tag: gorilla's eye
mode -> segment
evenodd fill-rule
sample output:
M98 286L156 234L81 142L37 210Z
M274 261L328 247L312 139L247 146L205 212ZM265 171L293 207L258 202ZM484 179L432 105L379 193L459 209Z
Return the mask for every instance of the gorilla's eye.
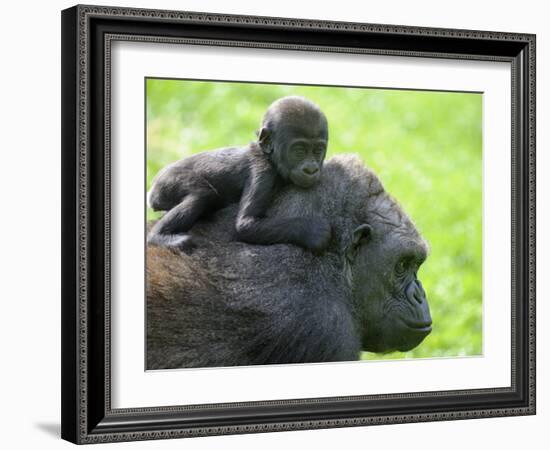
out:
M395 271L398 276L401 275L402 275L407 271L408 265L408 260L405 258L403 258L399 260L395 267Z
M306 151L305 147L302 145L297 145L292 147L292 151L296 157L300 158L304 158Z
M321 157L325 150L324 146L316 146L314 149L314 155L317 157Z

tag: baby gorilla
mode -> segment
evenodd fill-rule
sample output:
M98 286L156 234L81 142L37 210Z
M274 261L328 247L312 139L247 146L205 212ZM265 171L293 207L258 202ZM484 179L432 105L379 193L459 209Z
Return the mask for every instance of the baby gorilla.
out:
M178 248L189 252L193 246L188 232L196 221L206 214L235 202L240 202L236 225L236 238L247 243L266 245L280 243L291 243L316 252L323 250L329 244L332 229L326 220L316 217L303 217L287 218L265 217L266 212L277 189L290 183L302 188L310 188L319 181L328 143L328 129L326 117L318 106L305 98L290 96L275 101L267 110L258 133L258 142L254 142L243 148L225 148L197 154L173 163L165 168L157 175L148 194L148 203L153 210L168 211L151 229L148 235L148 244Z

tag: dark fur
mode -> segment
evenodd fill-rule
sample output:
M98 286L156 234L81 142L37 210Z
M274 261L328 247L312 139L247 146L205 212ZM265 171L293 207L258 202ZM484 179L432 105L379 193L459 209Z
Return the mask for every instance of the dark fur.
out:
M429 331L403 326L402 319L428 322L429 312L423 290L417 289L416 270L426 256L427 246L406 214L384 190L377 177L355 156L336 156L325 164L325 172L320 184L306 191L290 186L280 192L266 215L280 219L317 214L329 221L334 231L334 240L321 256L291 245L256 246L235 241L232 225L238 212L235 204L220 211L211 220L199 222L192 230L193 238L199 242L196 252L191 256L170 249L148 246L147 259L147 369L356 360L363 349L380 351L407 350L419 344ZM410 265L399 278L393 274L396 264L404 256L410 258Z
M228 148L197 154L171 164L158 174L149 193L149 204L154 210L168 211L150 230L147 241L151 244L190 250L195 246L188 232L197 220L211 212L233 203L240 202L239 211L235 220L236 236L241 241L257 244L291 243L315 251L324 250L330 238L330 227L326 221L313 217L265 218L265 213L275 193L284 186L292 183L307 189L318 182L326 150L328 131L326 118L316 105L300 97L285 97L272 104L265 115L258 136L258 142L243 148Z

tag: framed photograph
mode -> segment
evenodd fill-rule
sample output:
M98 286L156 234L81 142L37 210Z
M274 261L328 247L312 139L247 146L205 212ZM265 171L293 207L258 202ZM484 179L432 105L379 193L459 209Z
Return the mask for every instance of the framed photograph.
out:
M62 12L62 438L78 444L535 414L535 35L525 34L75 5Z

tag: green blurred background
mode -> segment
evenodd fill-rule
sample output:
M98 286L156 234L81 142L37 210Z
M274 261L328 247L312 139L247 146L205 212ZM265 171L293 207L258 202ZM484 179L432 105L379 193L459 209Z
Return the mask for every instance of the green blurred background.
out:
M376 89L348 88L176 80L148 79L146 83L147 135L147 190L155 174L167 164L191 154L224 146L242 146L253 140L263 114L271 102L285 95L302 95L317 103L328 117L330 138L327 158L338 153L358 153L369 167L377 173L387 190L398 199L430 244L432 252L418 274L427 292L433 319L433 331L420 346L410 352L381 355L364 352L363 359L384 359L481 355L482 346L482 94ZM152 211L147 211L148 220L157 217Z

